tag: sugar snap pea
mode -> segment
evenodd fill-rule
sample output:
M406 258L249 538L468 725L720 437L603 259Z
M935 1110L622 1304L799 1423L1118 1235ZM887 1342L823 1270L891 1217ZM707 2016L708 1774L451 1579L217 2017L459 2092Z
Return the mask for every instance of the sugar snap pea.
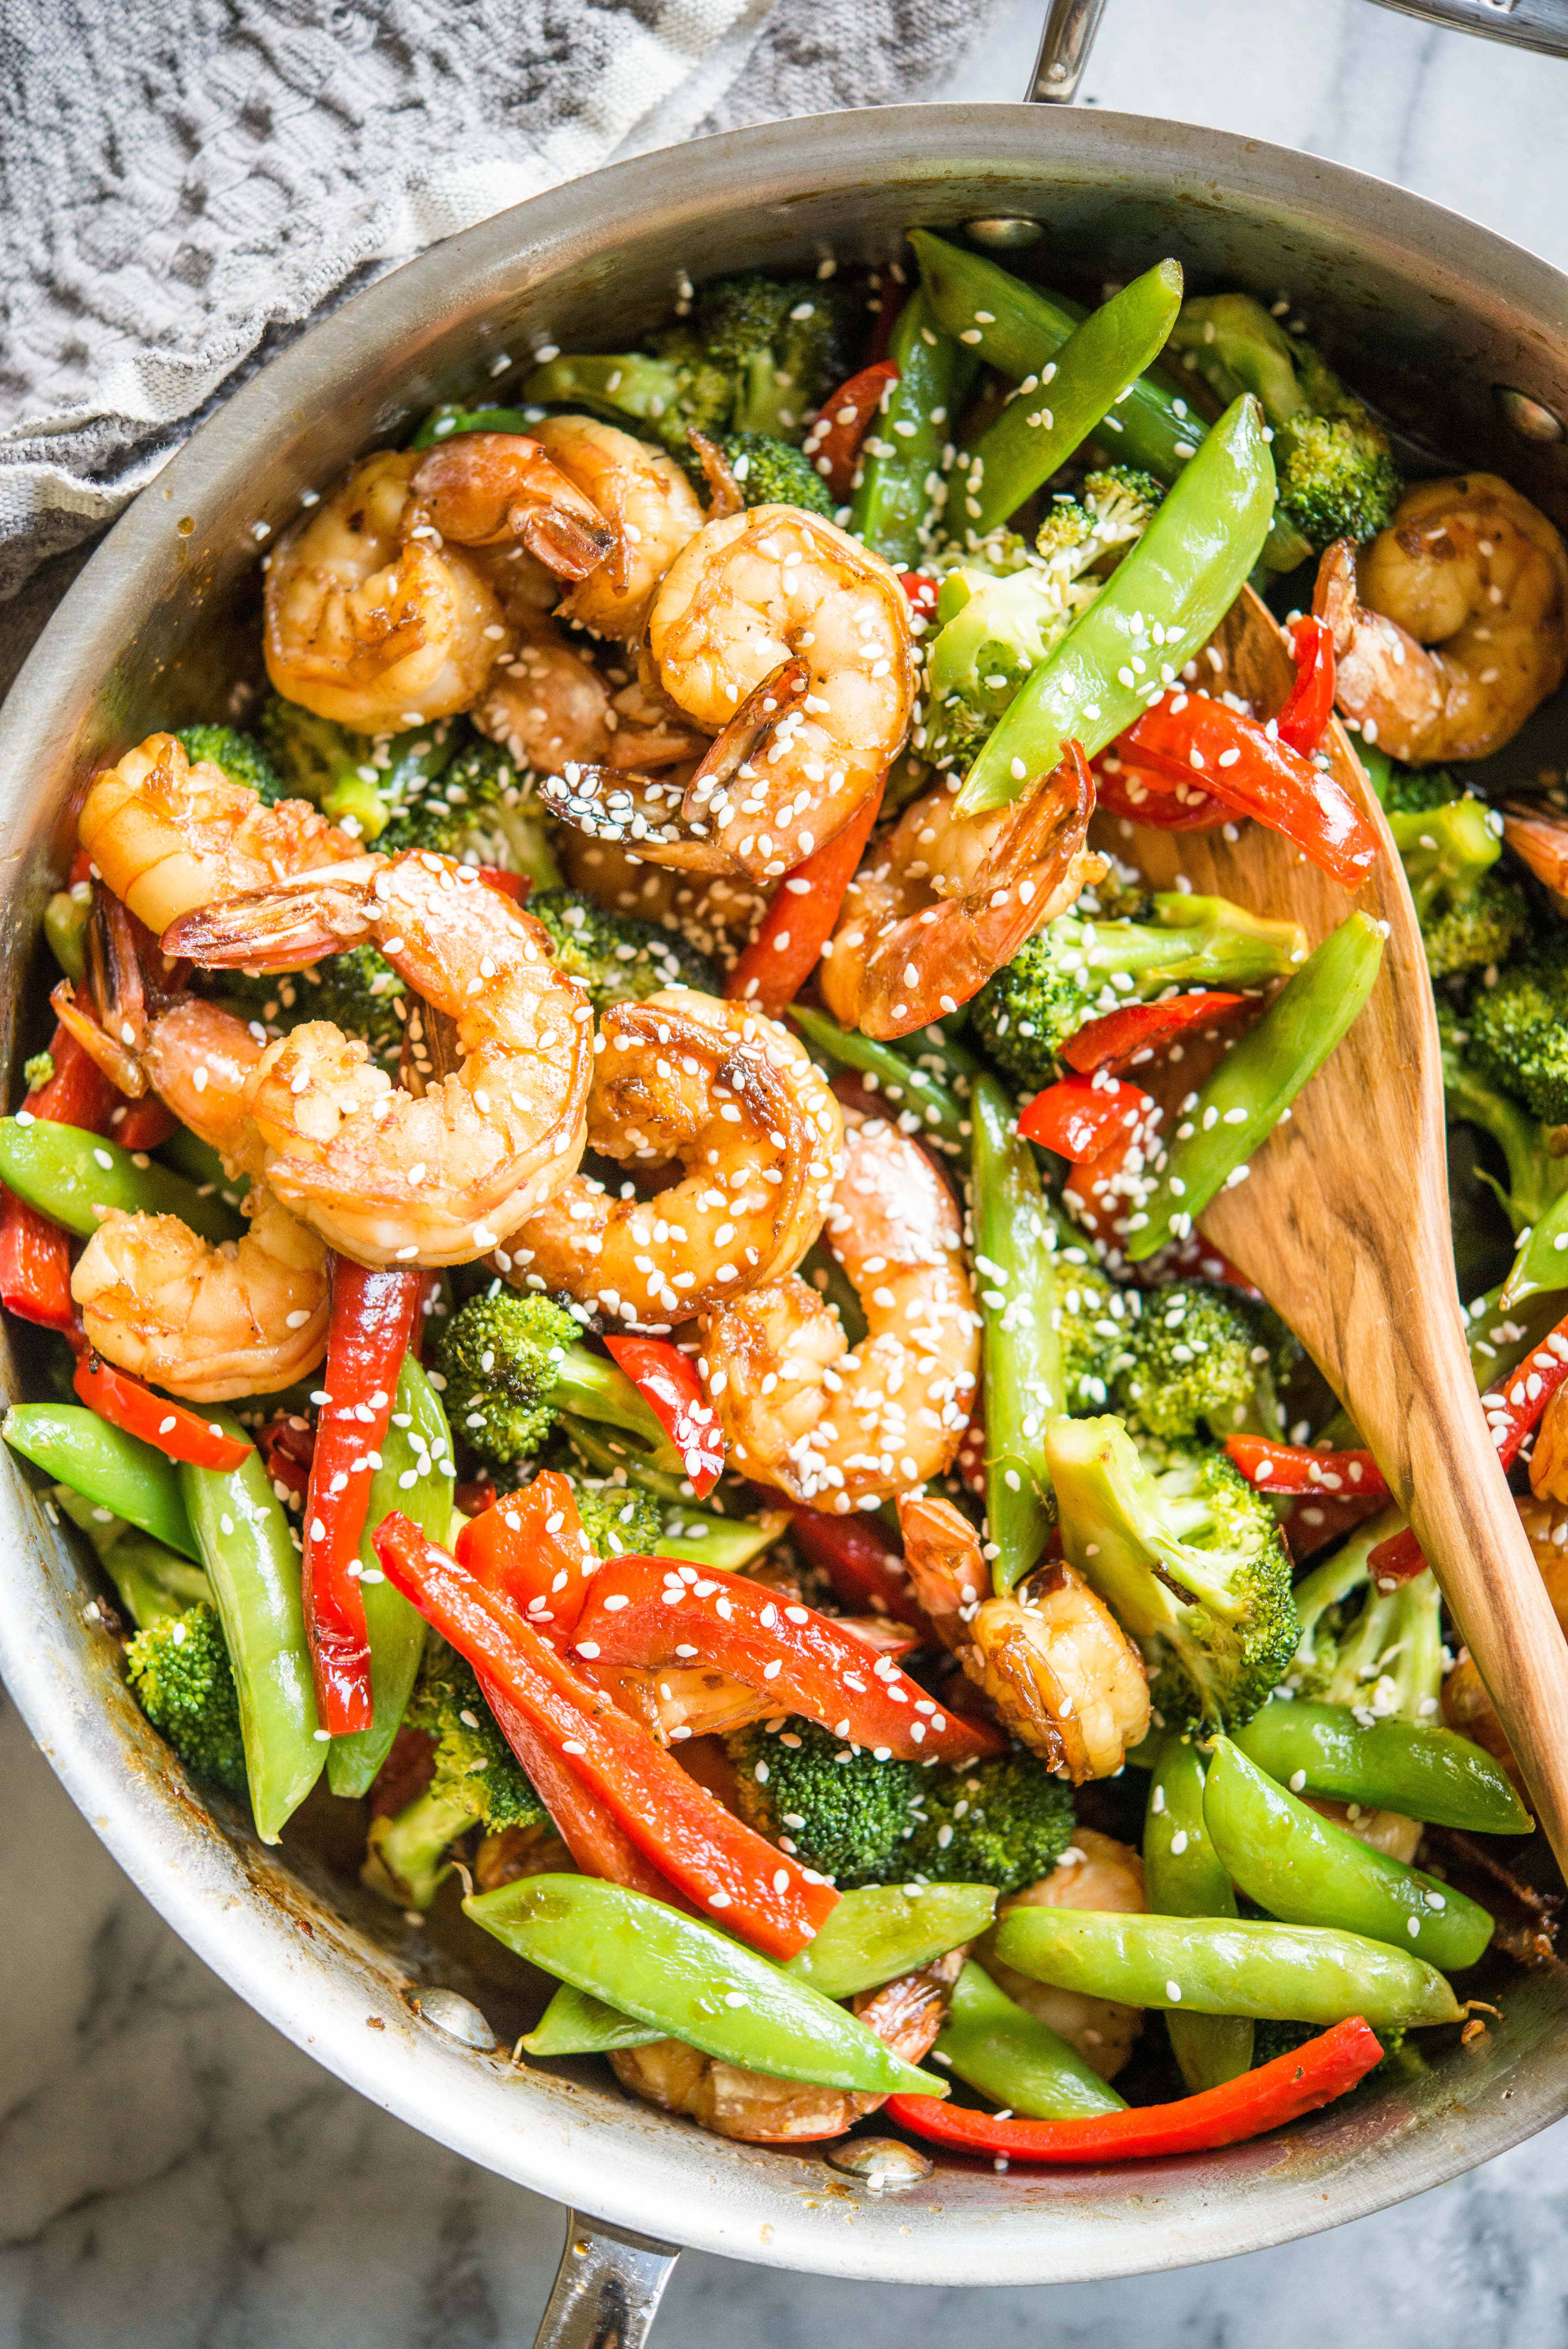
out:
M1005 1993L976 1962L967 1961L954 1986L948 2020L934 2045L933 2057L941 2066L1014 2112L1034 2118L1057 2119L1123 2109L1125 2102L1065 2039Z
M111 1425L96 1413L76 1404L25 1403L12 1407L0 1426L6 1442L56 1481L68 1485L93 1506L131 1524L189 1559L201 1559L174 1462L150 1444Z
M81 1238L92 1237L109 1211L176 1216L207 1239L216 1242L238 1238L245 1228L242 1218L219 1196L205 1192L142 1153L129 1153L102 1136L71 1126L33 1117L25 1112L0 1121L0 1182L35 1208Z
M1150 1911L1170 1915L1233 1918L1239 1913L1230 1876L1215 1852L1203 1820L1203 1764L1191 1740L1165 1736L1155 1764L1146 1811L1142 1850L1146 1890ZM1252 2018L1191 2013L1169 2008L1165 2021L1171 2047L1188 2089L1193 2093L1219 2085L1251 2068L1254 2033Z

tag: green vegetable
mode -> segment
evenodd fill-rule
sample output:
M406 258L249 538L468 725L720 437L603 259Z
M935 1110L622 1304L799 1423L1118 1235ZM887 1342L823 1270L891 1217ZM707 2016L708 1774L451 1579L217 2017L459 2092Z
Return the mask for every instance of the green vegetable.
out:
M219 1473L181 1463L176 1473L212 1589L237 1689L248 1783L257 1831L263 1842L273 1842L320 1775L326 1746L316 1735L318 1723L302 1605L300 1557L286 1513L272 1490L261 1454L253 1446L238 1470ZM238 1423L222 1411L213 1413L213 1421L229 1435L243 1437Z
M1152 999L1170 988L1254 988L1288 975L1305 957L1305 936L1295 923L1264 919L1225 899L1172 893L1157 895L1139 919L1086 919L1077 911L1060 916L1032 936L1012 962L989 979L969 1009L975 1034L989 1055L1019 1086L1037 1090L1056 1081L1059 1047L1082 1025L1128 1003Z
M1429 1962L1451 1972L1476 1963L1491 1938L1492 1918L1458 1889L1374 1849L1322 1816L1261 1771L1228 1738L1215 1737L1204 1780L1204 1817L1217 1856L1241 1891L1284 1922L1331 1927L1419 1952Z
M1368 770L1382 800L1416 906L1429 966L1434 978L1506 962L1528 938L1532 926L1529 905L1519 885L1492 871L1501 853L1501 820L1442 771L1398 770L1380 761Z
M1501 972L1494 986L1475 988L1469 1007L1470 1056L1480 1073L1520 1098L1535 1117L1554 1127L1568 1122L1568 927L1554 924L1528 954Z
M374 1471L359 1547L362 1591L370 1648L373 1717L369 1729L333 1739L327 1756L328 1783L334 1794L349 1797L366 1794L388 1753L405 1713L425 1648L426 1624L418 1610L387 1580L373 1548L373 1532L394 1509L410 1517L432 1540L448 1540L452 1514L453 1470L450 1438L445 1413L420 1364L409 1354L401 1367L390 1424L380 1448L381 1467Z
M1444 1673L1440 1593L1429 1571L1385 1592L1371 1588L1369 1558L1374 1547L1401 1528L1402 1517L1390 1507L1358 1527L1338 1551L1304 1578L1295 1593L1301 1636L1285 1680L1305 1696L1416 1723L1436 1716Z
M527 435L538 418L514 407L466 409L458 403L448 403L432 410L421 424L407 445L417 450L431 447L454 435L480 432Z
M612 1362L578 1343L579 1326L568 1310L543 1296L506 1290L497 1286L484 1296L471 1299L446 1322L437 1345L437 1361L452 1430L476 1452L503 1466L534 1454L562 1413L568 1412L627 1432L653 1467L678 1476L682 1464L664 1430L632 1382Z
M1204 1766L1191 1740L1167 1734L1156 1759L1145 1818L1142 1850L1146 1892L1150 1911L1163 1915L1233 1919L1239 1914L1231 1879L1207 1833L1203 1814ZM1187 2013L1172 2006L1165 2015L1171 2048L1189 2092L1195 2094L1240 2075L1253 2066L1253 2026L1250 2017Z
M948 2019L932 2049L934 2059L967 2084L1019 2116L1042 2119L1068 2118L1124 2108L1124 2101L1063 2038L1006 1995L975 1962L966 1961L953 1990Z
M62 1484L55 1486L50 1496L55 1508L86 1534L113 1583L119 1600L138 1631L179 1616L200 1601L211 1602L211 1586L203 1570L182 1556Z
M740 1573L779 1541L781 1527L777 1516L768 1524L741 1519L726 1519L684 1504L670 1510L654 1542L643 1554L691 1561L724 1572Z
M1307 2022L1325 2027L1358 2014L1377 2032L1460 2021L1463 2013L1443 1975L1422 1958L1340 1930L1262 1922L1083 1911L1052 1907L1020 1907L1006 1912L995 1941L999 1959L1020 1972L1057 1987L1142 2007L1181 2007L1188 2013Z
M246 1767L237 1691L219 1619L211 1604L200 1600L181 1613L165 1617L138 1632L127 1651L127 1668L132 1690L144 1714L191 1771L238 1795L246 1792Z
M1147 1465L1119 1419L1054 1419L1047 1431L1047 1456L1059 1506L1063 1554L1109 1604L1150 1660L1157 1702L1171 1719L1191 1715L1227 1725L1248 1719L1270 1695L1296 1647L1297 1625L1291 1595L1289 1562L1273 1510L1219 1450L1151 1450Z
M192 765L204 762L217 767L231 784L254 791L265 805L272 806L288 795L284 781L272 757L255 736L223 724L206 723L180 730L175 736Z
M1188 1279L1170 1284L1145 1296L1141 1314L1127 1327L1115 1357L1110 1390L1113 1407L1157 1437L1183 1438L1207 1433L1218 1440L1241 1430L1277 1437L1282 1424L1276 1389L1300 1351L1277 1315L1231 1287Z
M977 368L972 354L938 326L923 294L917 291L905 301L890 336L888 358L901 372L862 441L849 525L874 551L900 568L913 568L931 549L942 512L944 456L952 448L956 422Z
M1109 1398L1109 1382L1130 1332L1136 1329L1142 1302L1140 1291L1121 1288L1091 1255L1076 1228L1060 1214L1052 1214L1056 1240L1056 1271L1065 1409L1075 1415L1104 1410Z
M490 1830L542 1826L549 1816L499 1728L470 1665L442 1641L429 1640L405 1715L407 1725L435 1737L434 1773L428 1788L397 1814L372 1821L366 1881L408 1909L428 1909L450 1868L445 1856L452 1844L477 1823Z
M740 491L747 509L773 502L792 505L830 520L834 512L833 499L809 458L792 443L760 432L742 432L726 436L718 445Z
M1494 1191L1522 1242L1514 1268L1501 1293L1511 1303L1568 1284L1568 1156L1557 1147L1558 1125L1534 1118L1512 1091L1491 1076L1473 1050L1471 1031L1450 1002L1439 998L1438 1010L1446 1110L1449 1123L1466 1125L1488 1136L1503 1154L1506 1180L1500 1184L1487 1169L1477 1167L1477 1180Z
M1134 1262L1149 1257L1173 1236L1185 1235L1221 1189L1243 1179L1253 1152L1261 1146L1297 1094L1324 1064L1361 1011L1379 971L1385 942L1382 929L1368 916L1356 911L1321 943L1256 1021L1218 1064L1195 1097L1188 1096L1169 1148L1154 1159L1156 1176L1144 1206L1129 1219L1127 1254Z
M414 847L529 876L540 890L557 886L561 877L540 809L527 792L512 755L499 744L475 737L464 720L454 720L423 732L432 745L428 759L394 758L382 789L387 812L386 827L376 843L387 854ZM447 734L444 750L433 738Z
M643 2022L725 2061L776 2076L873 2093L941 2093L940 2084L905 2064L846 2010L713 1928L621 1887L586 1877L541 1875L465 1900L465 1913L519 1955Z
M0 1121L0 1181L31 1206L80 1238L93 1237L108 1211L175 1215L205 1238L219 1242L238 1238L246 1226L221 1198L207 1195L140 1153L129 1154L110 1140L73 1126L36 1118L25 1112Z
M1530 1834L1534 1825L1500 1764L1471 1741L1439 1725L1387 1716L1367 1723L1348 1706L1298 1700L1272 1700L1234 1733L1234 1743L1248 1759L1279 1783L1369 1809L1389 1809L1423 1822L1477 1834Z
M875 1758L807 1720L792 1717L776 1736L758 1724L735 1733L725 1742L737 1775L737 1806L749 1825L775 1840L788 1837L801 1862L845 1888L872 1884L908 1885L922 1879L990 1886L1002 1894L1047 1876L1072 1838L1071 1794L1036 1757L1025 1752L957 1769Z
M1043 1554L1055 1512L1045 1444L1047 1423L1062 1404L1064 1392L1051 1227L1032 1150L1018 1135L1012 1104L995 1079L982 1076L974 1085L970 1209L982 1314L982 1360L985 1405L986 1516L996 1591L1005 1596L1029 1574Z
M85 979L85 936L91 910L92 890L90 883L54 893L47 901L44 919L45 938L62 970L78 986ZM31 1089L34 1081L29 1072L27 1081Z
M1274 507L1274 471L1256 404L1240 399L1214 427L1145 532L1099 595L1026 680L984 747L957 800L959 812L975 815L1013 802L1026 786L1053 771L1069 738L1090 758L1135 720L1162 684L1172 682L1209 637L1256 562Z
M174 1463L153 1446L113 1426L90 1409L72 1404L26 1403L11 1407L0 1426L5 1441L55 1481L65 1484L91 1505L133 1525L183 1557L194 1560L201 1557Z
M579 892L560 888L531 893L528 907L551 934L558 964L585 984L596 1016L615 1002L644 999L664 988L682 986L713 997L722 994L722 981L711 963L677 934L634 916L613 912Z
M920 1133L953 1152L969 1139L969 1120L965 1102L893 1046L843 1029L825 1013L805 1006L792 1006L789 1016L816 1056L831 1067L852 1069L869 1077L869 1087L888 1103L891 1115L904 1132Z

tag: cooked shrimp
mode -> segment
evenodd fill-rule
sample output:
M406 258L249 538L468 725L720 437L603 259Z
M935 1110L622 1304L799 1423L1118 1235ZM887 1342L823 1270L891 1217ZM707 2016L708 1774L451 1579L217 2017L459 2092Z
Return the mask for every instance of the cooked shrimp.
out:
M251 1228L238 1242L211 1245L176 1216L110 1213L89 1240L73 1271L71 1288L89 1344L109 1361L185 1398L206 1404L287 1387L310 1371L325 1354L329 1309L327 1254L320 1239L261 1185L252 1186L245 1204Z
M700 761L708 747L707 738L684 726L663 695L653 695L637 680L614 694L590 659L550 623L535 621L524 631L512 655L499 663L473 718L480 731L505 746L525 767L552 774L570 762L643 771Z
M683 471L673 459L608 423L584 415L549 418L535 427L534 437L549 460L585 497L611 535L611 554L603 565L579 578L559 607L561 616L600 636L632 645L642 636L653 597L665 574L703 523L702 507Z
M170 734L153 734L92 781L78 818L77 839L112 894L156 935L191 908L268 885L291 874L358 856L362 846L303 801L287 801L268 808L253 790L231 783L217 767L206 761L191 762L181 744Z
M1146 1671L1139 1650L1081 1577L1062 1560L1046 1562L1007 1598L992 1597L977 1535L954 1506L929 1495L900 1500L907 1567L916 1596L967 1674L991 1701L1005 1728L1074 1784L1112 1775L1148 1732L1150 1711Z
M1125 2064L1141 2027L1142 2010L1039 1983L1016 1972L995 1957L993 1933L977 1945L976 1957L1007 1994L1068 2041L1100 2076L1112 2080ZM1050 1876L998 1903L998 1916L1016 1906L1043 1905L1138 1915L1147 1909L1141 1859L1130 1847L1089 1828L1078 1827L1072 1844Z
M590 766L557 779L549 795L566 821L602 838L626 839L649 861L686 870L774 879L839 833L881 783L904 740L913 703L914 667L908 601L892 567L833 524L789 506L766 505L705 524L674 563L656 592L648 621L649 647L662 689L695 726L716 738L684 792L645 783L640 791Z
M165 948L211 967L289 967L366 938L374 941L429 1009L453 1020L461 1067L415 1099L373 1063L367 1047L324 1021L306 1022L263 1051L246 1091L246 1109L261 1138L265 1177L279 1195L334 1247L366 1264L465 1262L488 1253L572 1180L583 1149L593 1019L583 989L552 962L549 937L538 922L448 858L413 850L390 858L371 857L187 915L165 937Z
M608 907L674 928L727 971L754 932L768 902L769 889L731 876L687 875L646 864L617 843L594 840L568 828L559 835L558 853L570 884Z
M611 2054L610 2061L624 2086L665 2110L689 2115L709 2132L741 2141L759 2143L818 2142L843 2135L858 2119L880 2108L886 2098L870 2092L850 2092L773 2077L714 2059L676 2039ZM929 2050L946 2020L952 1985L963 1963L963 1951L954 1951L935 1963L855 1999L855 2015L908 2064L918 2064Z
M886 1122L846 1118L845 1164L828 1211L823 1235L861 1299L867 1335L852 1351L834 1309L798 1275L722 1306L704 1321L706 1377L738 1470L818 1508L842 1513L939 1476L952 1464L969 1417L978 1373L980 1323L964 1259L959 1216L946 1185L917 1146Z
M527 436L476 433L428 451L380 452L358 461L326 499L290 530L270 559L266 579L264 650L269 677L279 692L327 718L366 732L387 732L466 709L480 697L509 628L484 566L461 550L515 541L558 575L576 579L603 562L614 542L593 504Z
M1007 808L977 817L961 816L947 785L931 792L907 808L889 834L874 843L845 897L835 936L824 949L820 979L828 1006L842 1025L883 1039L906 1034L959 1009L1045 924L1059 914L1106 868L1084 844L1094 800L1092 780L1075 744L1066 759L1030 795Z
M577 1174L496 1258L516 1285L568 1293L636 1329L661 1330L779 1277L798 1263L820 1231L837 1176L843 1132L839 1106L805 1050L779 1026L746 1007L674 988L611 1007L603 1018L587 1109L589 1147L620 1164L681 1162L685 1178L650 1198L610 1198L602 1184Z
M1568 664L1568 557L1556 527L1511 485L1494 474L1471 474L1408 485L1388 526L1358 552L1345 539L1326 550L1319 574L1314 608L1333 630L1337 658L1336 702L1367 739L1403 761L1418 764L1484 758L1508 741L1561 682Z

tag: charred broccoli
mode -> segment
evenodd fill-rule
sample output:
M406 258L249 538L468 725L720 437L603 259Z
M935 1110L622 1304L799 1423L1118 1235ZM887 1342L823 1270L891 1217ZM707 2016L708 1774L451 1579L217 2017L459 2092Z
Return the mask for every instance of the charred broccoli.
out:
M194 1774L238 1795L244 1795L247 1785L238 1695L222 1631L214 1608L202 1599L175 1614L162 1616L137 1633L126 1653L131 1688L144 1714Z

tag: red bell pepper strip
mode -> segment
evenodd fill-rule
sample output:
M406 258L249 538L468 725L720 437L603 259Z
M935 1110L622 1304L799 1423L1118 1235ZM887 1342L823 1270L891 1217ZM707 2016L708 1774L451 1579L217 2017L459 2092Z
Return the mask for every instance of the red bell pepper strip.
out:
M908 284L883 271L876 292L877 308L873 313L867 350L868 364L884 360L890 345L892 330L910 295Z
M79 1355L73 1376L73 1387L81 1401L113 1425L149 1443L172 1459L213 1471L229 1472L242 1465L253 1445L224 1434L187 1404L158 1395L139 1380L112 1366L93 1351Z
M1213 830L1233 820L1231 810L1222 802L1190 781L1108 753L1093 762L1098 804L1110 813L1158 829L1169 831Z
M500 1726L580 1870L689 1911L690 1906L625 1835L614 1815L542 1730L495 1681L481 1673L480 1687Z
M1241 995L1215 992L1189 994L1154 1002L1130 1004L1085 1024L1064 1041L1059 1055L1073 1070L1086 1076L1100 1071L1115 1075L1134 1065L1194 1027L1220 1018L1247 1000Z
M63 1332L76 1327L76 1309L70 1294L70 1244L66 1232L7 1191L0 1190L0 1304L20 1318ZM91 1132L106 1132L111 1112L122 1096L63 1024L57 1025L49 1050L55 1071L44 1085L29 1092L22 1107L34 1117L74 1125Z
M1428 1561L1417 1537L1411 1529L1406 1527L1376 1546L1368 1555L1368 1569L1371 1579L1380 1590L1387 1591L1413 1579L1427 1568Z
M818 1610L789 1602L745 1576L685 1568L681 1562L626 1555L605 1563L593 1578L574 1637L574 1653L591 1661L653 1669L686 1660L712 1665L777 1700L779 1712L799 1713L882 1756L964 1764L1007 1750L1000 1733L952 1716L885 1657L869 1663L863 1643Z
M177 1132L180 1122L157 1096L150 1094L138 1101L121 1102L110 1111L106 1131L122 1147L129 1151L153 1151Z
M505 1495L459 1530L455 1555L486 1587L504 1597L554 1644L567 1640L576 1623L599 1562L588 1544L569 1479L556 1472L537 1475L525 1490Z
M1382 2058L1383 2047L1363 2018L1354 2016L1303 2045L1222 2085L1175 2102L1060 2120L1021 2120L950 2106L934 2097L895 2093L887 2102L886 2116L927 2139L964 2153L1056 2164L1143 2159L1208 2150L1252 2138L1319 2108L1354 2088Z
M375 1531L374 1545L384 1572L490 1684L510 1700L608 1808L634 1847L706 1915L712 1915L769 1956L785 1961L811 1940L839 1899L833 1889L737 1820L636 1723L619 1712L534 1631L520 1611L396 1512Z
M476 868L477 878L483 884L519 905L525 903L531 892L532 885L531 876L492 866L481 864Z
M914 1597L903 1563L884 1529L864 1516L841 1517L801 1507L792 1513L790 1531L794 1543L807 1563L828 1574L837 1599L848 1609L889 1616L927 1635L933 1644L937 1644L934 1629Z
M1224 1446L1246 1480L1270 1495L1351 1494L1373 1501L1388 1498L1388 1487L1370 1452L1364 1450L1328 1451L1287 1444L1250 1434L1232 1434Z
M1145 712L1120 740L1124 756L1187 778L1196 776L1203 790L1289 839L1347 890L1358 888L1379 854L1377 832L1337 781L1257 723L1212 697L1178 688Z
M1136 1086L1110 1079L1096 1082L1078 1076L1060 1081L1034 1097L1017 1119L1020 1134L1076 1164L1099 1158L1130 1132L1150 1105L1150 1097Z
M605 1335L605 1347L619 1368L632 1380L680 1454L686 1474L699 1499L710 1491L723 1471L725 1454L717 1414L706 1395L694 1363L676 1345L665 1340L628 1335Z
M1275 721L1279 740L1306 757L1316 750L1332 715L1336 681L1336 659L1333 633L1326 622L1311 615L1298 617L1288 625L1296 664L1295 682Z
M852 477L861 445L877 413L885 388L899 379L900 368L885 359L879 359L856 373L825 400L803 443L802 451L824 481L834 502L842 503L851 494Z
M781 879L756 933L725 979L725 997L753 1004L770 1017L779 1017L795 999L835 928L841 906L880 812L882 792L879 786L842 831Z
M936 580L918 573L907 572L900 574L900 583L911 605L913 616L928 623L935 616L940 588Z
M273 1419L260 1430L256 1441L265 1464L268 1477L275 1491L281 1486L279 1496L297 1495L302 1501L308 1493L315 1439L310 1423L297 1415L284 1413Z
M358 1552L368 1503L371 1459L385 1439L422 1288L422 1275L414 1268L366 1268L338 1254L333 1258L331 1310L324 1387L330 1400L319 1407L304 1519L303 1595L321 1726L335 1737L369 1728L372 1718L370 1661L365 1609L358 1579Z

